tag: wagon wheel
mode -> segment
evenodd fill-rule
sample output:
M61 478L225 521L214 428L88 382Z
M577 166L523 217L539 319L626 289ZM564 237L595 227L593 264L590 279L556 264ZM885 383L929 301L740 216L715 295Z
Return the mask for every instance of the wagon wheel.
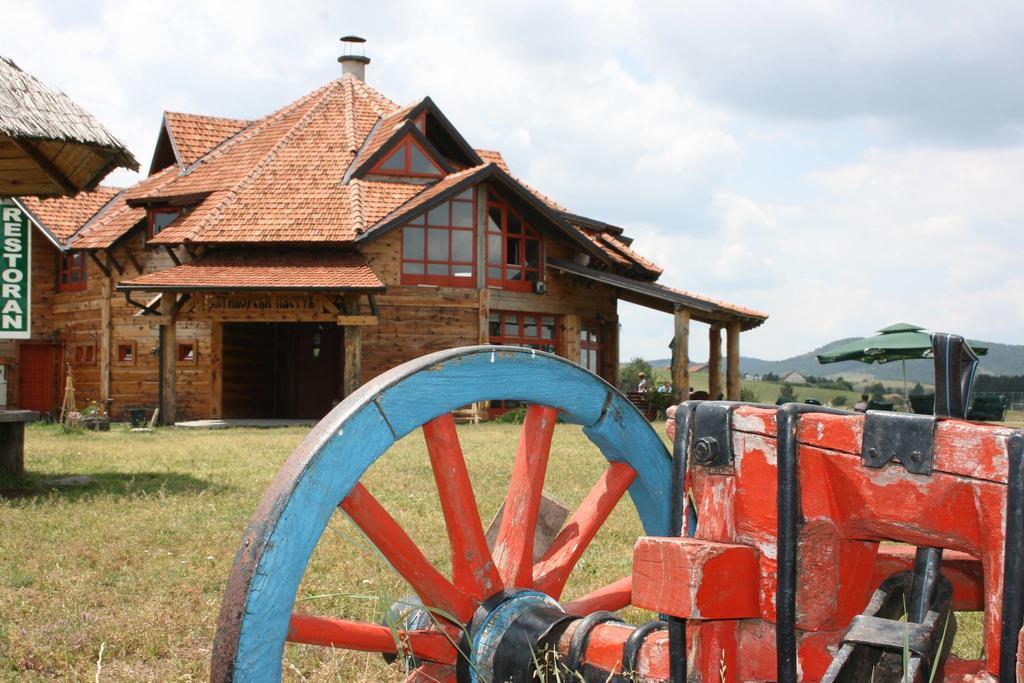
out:
M432 628L399 632L404 652L422 662L408 680L455 680L458 666L464 679L467 665L459 653L469 654L474 680L488 657L486 629L478 629L472 642L463 639L470 623L532 603L556 604L572 569L627 488L646 534L665 536L669 528L670 458L658 435L628 400L600 378L557 356L516 347L478 346L435 353L396 367L353 393L315 427L284 465L257 507L233 566L221 611L213 650L212 681L280 679L285 641L386 653L397 651L390 628L358 621L292 614L292 606L307 563L334 510L339 506L409 584L424 605L447 618ZM419 427L424 432L452 551L452 579L439 573L388 512L359 481L370 465L398 440ZM517 400L529 405L513 467L506 507L492 555L488 549L450 411L482 400ZM533 562L532 534L521 533L535 524L556 415L566 422L578 424L610 463L536 566ZM628 577L561 607L577 615L625 607L629 604ZM497 608L498 597L512 595Z

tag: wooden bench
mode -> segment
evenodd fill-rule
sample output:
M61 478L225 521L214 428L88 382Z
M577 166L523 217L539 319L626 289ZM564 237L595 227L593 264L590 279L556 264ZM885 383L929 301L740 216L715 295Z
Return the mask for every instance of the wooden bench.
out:
M24 434L25 424L39 419L39 412L27 410L12 410L0 409L0 473L10 476L21 476L24 472Z

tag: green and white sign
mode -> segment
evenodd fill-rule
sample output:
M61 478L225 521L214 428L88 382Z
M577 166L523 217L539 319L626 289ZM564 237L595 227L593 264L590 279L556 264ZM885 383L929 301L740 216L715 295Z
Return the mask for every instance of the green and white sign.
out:
M0 237L2 248L0 252L0 339L30 339L31 302L30 283L31 233L28 219L24 212L10 199L0 198Z

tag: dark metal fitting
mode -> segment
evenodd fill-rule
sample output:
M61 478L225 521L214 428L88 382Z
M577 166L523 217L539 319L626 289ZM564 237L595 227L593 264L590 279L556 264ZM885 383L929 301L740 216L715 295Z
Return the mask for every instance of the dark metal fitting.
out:
M719 446L717 440L713 437L702 437L697 440L694 446L694 458L698 464L707 466L713 464L718 457L719 451Z

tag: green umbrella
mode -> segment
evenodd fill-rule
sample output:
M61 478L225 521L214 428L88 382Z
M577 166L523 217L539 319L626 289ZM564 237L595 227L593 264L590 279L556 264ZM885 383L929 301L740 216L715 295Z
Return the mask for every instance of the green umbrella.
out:
M899 360L903 363L903 380L906 398L910 402L907 388L905 360L932 358L932 347L931 336L921 327L905 323L898 323L880 330L877 335L849 342L816 356L821 364L852 360L868 363L886 363ZM970 341L970 345L977 355L985 355L988 349Z

